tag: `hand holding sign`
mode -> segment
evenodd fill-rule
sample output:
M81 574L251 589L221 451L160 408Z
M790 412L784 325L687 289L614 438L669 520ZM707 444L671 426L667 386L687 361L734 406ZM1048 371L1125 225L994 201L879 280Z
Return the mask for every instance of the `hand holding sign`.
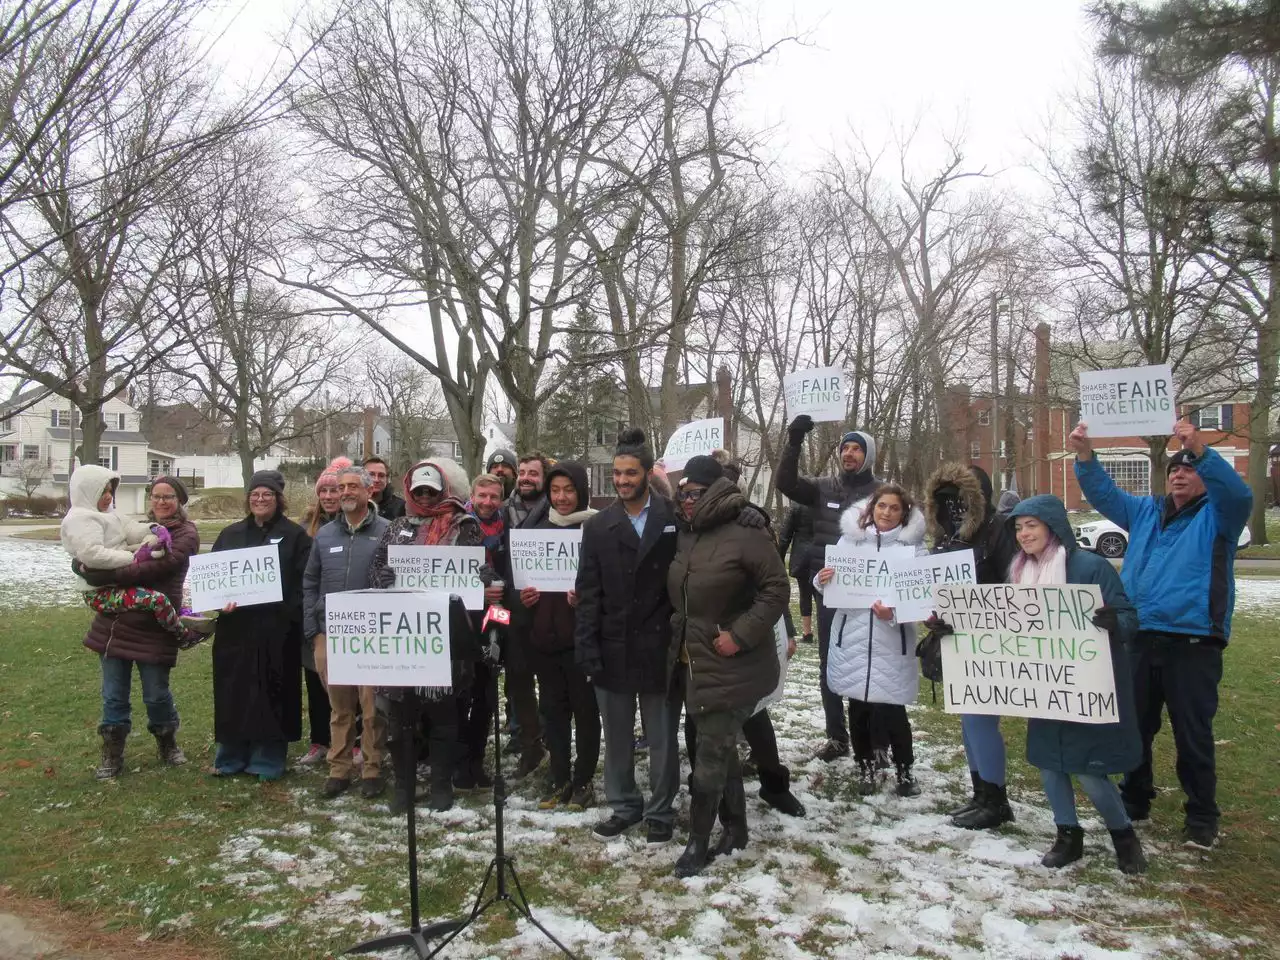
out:
M1200 436L1198 428L1185 419L1175 424L1174 435L1180 442L1182 447L1198 459L1205 453L1205 445Z
M794 372L784 376L784 391L788 416L806 415L814 422L844 421L846 413L844 371L838 367L825 367Z
M1081 420L1076 426L1068 437L1066 443L1068 449L1075 453L1078 459L1082 461L1088 461L1092 459L1093 453L1091 441L1089 437L1087 424Z

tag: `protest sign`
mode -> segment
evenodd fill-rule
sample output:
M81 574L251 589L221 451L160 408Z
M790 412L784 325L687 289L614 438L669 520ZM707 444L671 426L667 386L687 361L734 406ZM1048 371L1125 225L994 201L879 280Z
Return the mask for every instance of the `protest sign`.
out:
M484 587L479 575L479 569L485 562L485 551L483 547L454 547L423 545L393 545L388 546L388 564L396 573L396 588L459 594L468 610L480 610L484 608L483 591Z
M844 421L847 413L843 370L838 367L825 367L794 372L784 375L784 391L788 420L804 413L808 415L816 422Z
M788 655L789 639L786 634L785 623L785 618L780 618L775 625L774 631L775 647L779 662L779 680L774 690L759 701L753 711L753 715L782 699L789 662Z
M1177 418L1171 367L1167 364L1130 368L1080 372L1080 419L1086 423L1091 437L1159 436L1172 434Z
M893 579L893 592L892 603L897 621L901 623L924 620L930 616L934 608L933 599L934 586L940 584L971 584L976 582L976 566L972 549L892 561L891 568Z
M228 550L192 556L189 561L186 583L190 591L191 609L198 612L218 611L231 601L242 607L283 601L278 545L270 544L266 546Z
M822 604L831 609L842 608L869 607L878 600L889 606L894 600L891 561L912 559L915 555L914 547L894 545L884 547L878 551L871 545L827 545L825 555L825 566L835 570L834 578L823 587Z
M1108 633L1091 624L1092 613L1103 605L1100 590L1095 584L1055 586L986 585L982 586L938 585L933 605L956 632L941 639L946 712L1031 717L1083 723L1113 723L1118 721L1115 686Z
M724 447L724 418L713 418L695 421L679 426L673 433L667 443L662 459L665 470L672 472L682 470L689 459L697 455L709 455L713 450Z
M450 687L452 682L449 637L448 595L441 593L392 590L357 590L327 594L325 600L328 683L337 685L374 686Z
M569 530L510 530L509 549L513 578L513 586L518 590L530 586L544 592L566 592L574 588L577 573L582 533L581 529Z

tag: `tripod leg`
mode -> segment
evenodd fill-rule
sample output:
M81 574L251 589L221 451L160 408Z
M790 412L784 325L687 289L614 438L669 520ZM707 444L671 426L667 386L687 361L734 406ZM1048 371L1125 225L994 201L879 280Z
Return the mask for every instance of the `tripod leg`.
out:
M507 859L500 868L508 872L519 898L508 897L507 901L571 960L576 960L576 956L541 923L533 916L518 876L511 861Z

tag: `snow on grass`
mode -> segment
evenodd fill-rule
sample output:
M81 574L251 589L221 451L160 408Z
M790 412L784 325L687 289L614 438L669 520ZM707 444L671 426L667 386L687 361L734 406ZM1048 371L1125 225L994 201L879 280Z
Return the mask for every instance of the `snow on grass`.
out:
M682 796L676 843L650 849L639 832L605 845L590 837L590 827L606 810L575 814L538 810L532 784L514 784L506 811L507 843L536 919L580 956L596 958L883 957L1056 958L1200 957L1236 949L1239 942L1193 927L1163 899L1160 885L1120 875L1102 824L1086 815L1086 860L1061 872L1038 865L1053 833L1052 817L1037 790L1014 798L1017 822L998 831L970 832L953 828L943 811L967 785L958 743L935 740L918 724L916 773L925 793L909 800L885 791L867 799L855 795L851 760L828 765L810 759L822 729L815 652L809 647L794 663L786 696L772 711L784 759L793 769L793 789L809 809L806 819L786 818L752 799L748 809L753 839L747 849L715 863L700 877L679 881L671 873L685 835L687 798ZM222 842L211 883L264 896L266 914L245 922L250 928L283 927L328 949L407 926L403 821L351 794L329 802L315 798L321 772L290 791L300 817L283 830L245 828ZM468 913L493 850L493 812L488 796L468 793L449 813L418 812L422 886L444 918ZM449 957L551 957L559 954L538 929L499 903L448 947ZM1197 861L1179 848L1155 846L1148 837L1148 856L1184 865L1191 883ZM638 781L646 783L646 759L638 758Z

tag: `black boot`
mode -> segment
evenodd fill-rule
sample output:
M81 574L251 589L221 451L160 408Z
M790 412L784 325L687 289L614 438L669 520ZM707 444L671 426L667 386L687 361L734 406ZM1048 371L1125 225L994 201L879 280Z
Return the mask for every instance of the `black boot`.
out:
M746 813L744 784L740 776L727 780L719 805L719 815L723 828L713 855L718 856L727 856L746 847L748 842L748 831Z
M1139 839L1133 827L1129 827L1119 830L1110 830L1116 854L1118 867L1124 874L1140 874L1146 871L1148 865Z
M679 879L698 875L706 866L712 855L709 850L710 832L715 818L717 797L703 792L693 792L691 796L690 815L690 834L688 844L675 864L675 874Z
M103 724L99 726L98 731L102 739L102 748L100 764L95 771L95 778L99 780L116 778L123 770L123 758L126 740L129 730L128 726Z
M789 789L790 781L789 769L784 766L778 771L772 772L760 769L761 788L759 792L760 799L774 809L786 815L796 817L803 817L807 814L805 807Z
M1054 844L1042 859L1042 865L1051 868L1061 868L1083 858L1083 829L1078 826L1069 826L1058 824L1057 829L1057 836Z
M856 787L857 793L862 796L869 796L875 794L878 789L878 780L877 773L874 763L869 761L858 761L857 766L858 775Z
M972 786L972 797L962 805L949 811L947 815L951 817L956 817L968 812L973 809L978 805L981 788L983 781L976 771L970 770Z
M901 797L914 797L920 795L921 790L913 774L912 766L899 763L896 767L896 776L897 784L894 792Z
M983 781L979 792L978 805L970 811L958 815L952 819L952 825L965 829L988 829L997 827L1004 823L1013 822L1014 818L1007 796L1006 786L992 784Z
M167 724L163 725L153 725L148 728L156 740L159 759L168 766L178 766L184 764L188 761L183 752L176 743L177 724Z

